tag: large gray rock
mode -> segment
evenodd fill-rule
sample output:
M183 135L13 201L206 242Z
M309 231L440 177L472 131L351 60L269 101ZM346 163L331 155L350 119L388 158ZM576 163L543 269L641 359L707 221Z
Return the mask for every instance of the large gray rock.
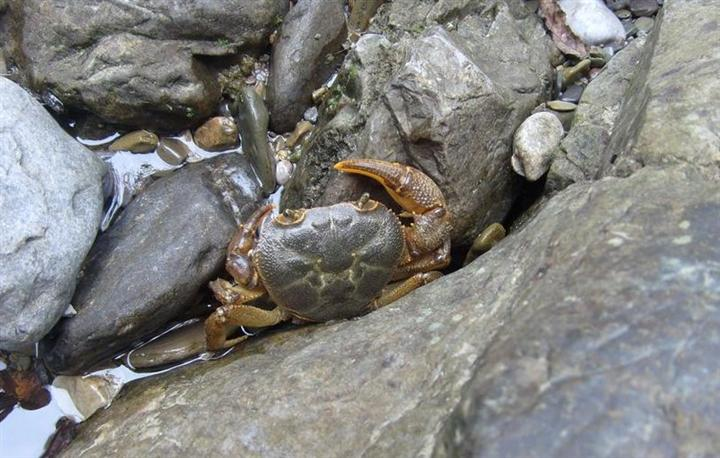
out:
M283 196L283 207L303 207L323 205L356 198L360 192L377 190L361 178L341 176L332 170L333 162L348 157L371 157L402 162L421 169L439 184L455 217L454 243L468 243L488 224L504 218L515 196L516 179L510 167L512 135L517 127L546 95L550 78L550 42L538 21L518 2L469 1L466 6L439 4L431 11L424 11L429 4L419 1L403 0L383 5L370 30L383 35L365 35L346 59L331 97L324 105L324 115Z
M48 332L67 308L75 288L77 272L95 237L102 211L102 176L106 170L102 161L64 132L42 106L20 87L5 78L0 78L0 197L0 349L11 350L28 349Z
M518 278L523 294L516 296L512 318L486 349L461 402L445 429L443 443L436 446L435 456L607 457L628 455L667 457L681 456L710 457L720 454L720 361L716 356L720 350L720 248L715 237L720 231L720 184L703 182L700 174L673 169L662 171L646 169L621 182L606 179L592 185L572 186L552 200L533 222L527 225L523 233L540 239L547 248L541 255L528 245L524 273L535 275Z
M157 127L171 129L187 126L209 116L217 106L220 90L209 62L220 63L219 58L258 50L267 46L267 38L289 7L287 0L229 0L197 2L188 0L168 2L161 0L146 0L131 2L96 0L66 2L61 0L11 0L9 16L11 33L9 45L13 59L20 67L29 86L39 92L50 89L65 105L90 110L107 121L146 128Z
M340 52L347 33L343 0L299 0L291 9L283 22L279 37L273 48L272 61L268 86L268 103L273 130L280 132L287 132L292 130L296 123L302 119L303 112L312 104L312 92L323 84L336 68L342 56Z
M652 58L642 60L630 89L631 96L624 103L611 140L603 155L601 173L625 176L645 166L689 163L700 166L712 176L720 176L720 130L720 80L716 76L720 71L720 47L707 44L720 42L720 31L717 20L718 6L713 0L696 0L685 2L667 2L648 39L652 48ZM703 40L696 39L699 33Z
M230 154L197 164L190 165L153 183L138 197L130 203L110 229L99 237L89 254L73 302L77 315L62 322L50 352L45 357L47 365L56 373L78 373L115 354L168 322L196 303L209 281L216 277L223 268L227 244L239 220L245 219L255 207L260 194L255 177L244 157L237 154Z
M566 448L569 456L607 456L607 451L679 449L720 451L715 433L720 426L719 380L720 304L720 250L713 237L720 229L720 185L704 182L692 170L646 170L631 177L575 185L556 195L521 232L513 234L468 267L436 281L389 306L356 320L283 331L249 340L240 351L221 360L199 364L132 385L114 404L85 423L65 456L165 456L179 453L227 456L426 456L469 451L454 438L466 439L477 451L506 456L555 455L549 446L566 438L568 444L589 444L583 449Z
M559 147L555 152L555 156L551 165L545 187L551 191L559 190L575 182L594 179L600 172L604 152L610 142L611 136L621 115L621 108L625 100L630 97L630 87L634 77L641 72L640 62L653 52L650 46L645 46L646 40L642 38L633 41L612 58L602 72L588 84L576 109L571 128Z

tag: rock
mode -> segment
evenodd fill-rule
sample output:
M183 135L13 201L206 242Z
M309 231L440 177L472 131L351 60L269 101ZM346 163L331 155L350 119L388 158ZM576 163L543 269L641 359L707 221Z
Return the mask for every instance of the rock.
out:
M586 45L607 45L617 47L621 46L625 38L625 31L622 24L616 16L610 11L602 0L558 0L558 4L566 14L566 22L574 34L580 38Z
M112 226L98 238L88 256L72 303L78 314L59 323L56 340L47 343L46 363L55 373L76 374L115 354L159 328L197 302L207 283L221 273L226 253L226 247L238 221L246 218L256 205L259 193L247 161L239 154L229 154L197 164L191 164L168 176L157 180L127 206Z
M371 19L375 14L377 10L386 0L354 0L351 4L351 8L350 15L348 19L348 27L350 31L357 32L361 32L367 29Z
M156 153L162 160L171 165L178 166L182 164L187 159L190 154L189 147L181 140L177 138L170 138L166 137L161 139L158 145Z
M199 354L207 351L204 320L197 320L192 323L183 325L180 329L173 328L161 336L141 346L130 351L124 359L127 366L133 369L156 368L178 362L189 357L194 357Z
M717 4L711 0L692 2L670 2L664 6L648 39L649 53L639 62L628 92L629 96L624 102L611 139L603 154L601 175L616 175L625 176L647 165L663 166L681 163L693 164L704 169L712 176L718 176L718 164L720 160L720 139L717 128L720 123L720 80L713 76L720 72L720 50L716 47L708 48L707 43L720 43L720 30L717 26ZM704 39L696 40L699 32Z
M254 169L265 195L269 195L275 188L275 165L267 136L269 120L269 115L263 99L252 87L246 86L237 101L234 108L237 118L237 125L241 136L243 152L248 158Z
M202 148L208 151L217 151L230 148L236 145L238 140L238 131L233 118L218 116L208 120L195 131L194 138L195 143Z
M546 106L550 109L559 112L569 112L573 111L577 108L576 104L559 100L553 100L546 103Z
M53 381L53 386L66 391L74 406L81 415L83 419L87 419L97 411L110 405L115 397L121 390L123 383L119 378L108 374L105 376L94 375L88 376L58 376Z
M273 47L271 68L268 89L268 105L271 116L271 125L275 132L286 132L292 130L295 123L301 119L304 112L312 103L312 92L328 79L338 64L341 56L340 51L347 34L344 11L344 2L340 0L326 0L321 2L310 0L299 0L286 16L281 29L279 38Z
M282 185L286 184L289 180L291 178L294 166L289 160L283 159L278 162L276 172L278 185Z
M65 106L89 110L110 122L151 129L180 130L208 117L214 112L220 97L220 89L215 77L216 65L221 65L243 52L257 52L264 48L278 18L282 18L288 7L287 0L223 0L208 2L143 0L130 4L112 1L77 1L70 4L61 0L12 1L8 17L10 33L8 47L15 62L19 63L27 85L39 93L51 91ZM207 65L208 58L212 58L213 66Z
M583 92L585 86L575 84L566 89L562 94L560 98L561 101L566 102L572 103L577 105L579 102Z
M512 165L515 172L524 177L529 181L535 181L542 177L547 171L551 161L554 149L558 146L564 134L564 130L561 122L555 115L545 112L540 112L532 115L522 123L515 133L513 145Z
M614 56L600 74L590 82L584 91L573 118L572 126L556 151L546 180L546 190L551 192L562 189L572 183L595 178L600 172L603 154L609 143L612 133L621 114L621 107L624 100L630 96L630 84L635 75L641 71L639 64L646 54L651 52L644 39L638 39L631 42Z
M146 130L137 131L131 132L120 137L109 145L109 151L129 151L135 153L145 153L153 151L157 147L159 140L157 135Z
M106 170L101 160L65 133L41 105L16 84L4 78L0 78L0 196L0 350L28 350L47 333L67 309L75 287L78 270L95 237L102 212L102 177Z
M445 427L443 444L435 448L435 456L593 456L618 456L630 450L642 456L715 456L720 449L716 431L719 426L720 363L714 356L720 349L720 286L718 282L720 251L711 234L720 230L718 184L703 182L696 172L645 170L624 181L604 180L591 185L573 186L551 201L525 231L555 247L535 267L538 276L523 287L528 294L522 297L527 313L513 311L515 318L487 348L462 401ZM556 210L551 223L540 215ZM574 261L555 263L568 254Z
M239 351L219 361L205 362L133 384L112 406L84 423L65 456L107 456L119 450L130 456L206 455L279 456L554 456L559 449L569 456L606 456L608 452L666 450L717 451L719 370L720 292L720 250L714 238L720 229L720 186L700 180L696 173L678 169L644 170L629 178L578 184L553 197L524 229L509 236L470 266L431 283L389 306L355 320L269 333L248 340Z
M654 25L654 20L649 17L639 17L635 22L635 27L638 31L638 33L642 33L646 34L650 32Z
M634 16L652 16L658 11L659 7L657 0L629 0L629 7Z
M463 16L452 33L433 24L454 18L450 5L441 4L430 13L423 2L405 0L386 3L376 16L368 34L362 37L346 58L308 147L304 150L292 179L287 183L282 200L282 209L325 205L355 199L364 191L372 192L374 199L385 200L385 193L362 179L338 176L331 166L340 159L359 156L398 161L419 168L438 183L445 195L455 219L453 243L470 244L476 235L489 224L503 219L515 195L515 178L510 166L512 136L516 128L547 95L551 69L549 65L551 44L539 22L522 4L498 2L489 14L474 13Z

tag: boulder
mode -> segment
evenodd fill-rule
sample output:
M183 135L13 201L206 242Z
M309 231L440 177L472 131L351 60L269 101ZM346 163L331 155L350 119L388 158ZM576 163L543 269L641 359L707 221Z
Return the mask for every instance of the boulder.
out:
M50 330L70 304L79 268L95 237L101 216L103 200L102 183L105 167L100 159L65 133L44 108L19 86L4 78L0 78L0 211L0 349L13 351L22 349L29 350Z
M312 92L323 84L336 69L342 57L342 45L347 36L346 20L344 10L344 1L338 0L299 0L290 10L286 16L272 52L272 62L268 84L268 106L271 116L271 127L277 132L289 132L302 117L303 113L312 103Z
M144 0L131 3L101 0L67 2L60 0L12 0L8 15L10 33L8 46L14 61L20 68L28 86L39 92L49 91L67 107L87 109L109 122L145 128L179 129L196 123L214 113L220 96L220 89L210 62L219 63L222 58L235 56L242 52L257 52L267 46L267 38L289 7L287 0L229 0L198 2L187 0L168 2L157 0Z
M207 282L215 278L223 269L227 244L239 221L250 215L259 199L259 189L247 159L238 154L226 154L214 159L191 165L154 182L128 205L109 229L100 236L89 253L73 302L77 315L59 323L55 339L47 343L46 365L56 373L77 374L112 356L176 318L197 302L206 290Z
M601 174L626 176L647 165L665 166L675 164L691 164L700 167L712 176L719 177L718 166L720 162L720 138L717 127L720 123L720 81L716 76L720 70L720 49L706 44L720 42L720 31L717 20L717 3L711 0L700 0L691 2L669 2L664 6L648 39L652 51L651 56L641 61L629 91L630 96L624 101L616 128L601 160ZM696 40L699 33L703 40Z
M492 2L497 7L485 9L487 2L475 1L460 13L449 5L441 5L430 13L423 2L405 0L385 4L374 19L371 31L382 35L364 35L346 59L330 96L324 105L323 117L283 194L282 207L291 208L325 205L356 198L364 191L370 191L378 200L377 189L362 178L339 176L331 167L338 160L350 157L368 157L399 161L421 169L439 184L455 217L453 243L468 243L489 224L504 219L516 194L516 179L510 166L513 133L518 126L547 95L550 73L551 43L539 22L518 2Z
M546 183L547 191L556 191L578 181L592 180L600 173L604 152L610 142L610 138L621 115L621 108L626 99L630 97L630 87L634 77L640 77L639 63L653 53L651 47L646 45L646 40L641 38L632 41L623 49L613 56L601 73L588 84L575 111L570 130L555 152Z
M573 185L554 196L520 232L512 234L469 266L436 281L390 305L358 319L277 331L248 340L238 351L218 361L204 362L132 384L110 407L85 423L64 456L203 454L257 456L465 456L471 453L490 456L553 455L557 444L571 456L605 456L608 450L717 450L719 366L720 298L720 251L713 237L720 229L720 187L689 169L647 169L625 179L613 178Z

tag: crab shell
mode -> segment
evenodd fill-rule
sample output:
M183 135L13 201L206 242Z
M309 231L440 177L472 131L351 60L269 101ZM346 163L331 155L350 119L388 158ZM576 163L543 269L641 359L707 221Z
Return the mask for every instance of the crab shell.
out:
M361 208L352 202L305 210L297 221L286 222L280 217L265 221L260 230L260 235L253 252L253 261L265 287L273 301L301 320L318 322L354 317L370 311L369 306L389 281L394 270L401 260L404 246L403 229L398 217L384 205L371 200Z

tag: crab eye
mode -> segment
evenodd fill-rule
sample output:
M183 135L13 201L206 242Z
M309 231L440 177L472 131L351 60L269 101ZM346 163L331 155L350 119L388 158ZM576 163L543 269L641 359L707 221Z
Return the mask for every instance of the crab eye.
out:
M281 225L285 226L299 224L304 220L306 211L304 209L300 210L286 209L285 211L276 217L274 221Z

